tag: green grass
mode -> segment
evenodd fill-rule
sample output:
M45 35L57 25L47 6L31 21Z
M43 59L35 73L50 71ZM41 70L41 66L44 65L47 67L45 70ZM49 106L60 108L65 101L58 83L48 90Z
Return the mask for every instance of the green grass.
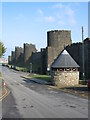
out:
M21 67L16 67L16 70L22 71L26 72L27 70L27 68Z
M45 80L49 82L51 81L51 76L47 75L34 74L30 74L30 75L27 76L33 78L34 78L42 80Z
M10 69L11 67L12 66L12 68L16 70L21 71L27 72L27 68L23 67L14 66L14 65L9 65Z

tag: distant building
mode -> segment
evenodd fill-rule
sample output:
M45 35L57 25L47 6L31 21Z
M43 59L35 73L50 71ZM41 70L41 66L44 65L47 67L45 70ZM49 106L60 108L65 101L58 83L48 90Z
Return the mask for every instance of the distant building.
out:
M65 49L57 58L52 64L51 67L51 76L53 84L57 86L68 86L77 85L79 82L79 66L69 54Z
M6 58L0 58L0 63L8 63L8 59Z

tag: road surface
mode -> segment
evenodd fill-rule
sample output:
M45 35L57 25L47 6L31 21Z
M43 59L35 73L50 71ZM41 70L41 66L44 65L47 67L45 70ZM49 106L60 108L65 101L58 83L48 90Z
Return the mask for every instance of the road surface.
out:
M76 96L56 90L50 87L50 85L43 85L35 83L23 77L28 74L26 73L15 71L5 67L2 67L3 73L3 78L6 82L11 92L10 93L2 102L2 114L3 118L88 118L88 100L86 99L81 98L77 96Z

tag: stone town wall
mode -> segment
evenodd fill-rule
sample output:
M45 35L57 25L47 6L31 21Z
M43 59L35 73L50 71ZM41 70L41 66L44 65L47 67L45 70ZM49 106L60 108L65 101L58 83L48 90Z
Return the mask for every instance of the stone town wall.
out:
M41 74L46 74L47 70L47 52L46 48L41 48Z
M90 79L90 38L86 38L88 39L85 39L85 70L87 78Z
M12 51L11 54L11 64L15 64L15 51Z
M15 61L15 65L20 67L24 67L24 55L25 54L21 53L17 61L16 63Z
M83 70L83 63L82 50L82 43L75 43L71 44L71 45L66 47L66 49L75 61L77 62L80 67L80 70L79 68L80 72L80 78L82 78ZM85 73L86 79L90 78L90 71L89 73L90 69L90 42L89 38L88 38L84 40L84 51L85 57L84 55L85 62L84 67L85 65Z
M32 52L36 52L37 51L35 45L26 43L24 43L24 62L27 63L30 58L32 54Z
M42 67L41 69L42 60L41 56L41 52L35 52L37 53L32 53L31 59L33 60L31 60L32 66L32 71L35 73L41 73Z
M21 62L21 55L23 52L23 48L19 47L15 47L15 64L17 64L20 60Z
M82 63L83 65L82 61L83 63L82 54L82 43L76 43L70 44L72 43L71 38L71 31L63 30L55 30L51 31L48 31L47 34L47 47L43 49L42 47L41 52L42 53L38 53L35 47L35 45L26 43L24 43L24 48L23 48L24 50L22 54L21 52L22 50L17 47L15 51L16 52L12 51L11 56L11 64L14 64L15 66L15 60L17 60L19 56L19 59L17 63L17 65L21 64L21 66L25 65L29 66L27 65L31 62L33 62L36 66L37 62L36 63L34 62L39 60L41 62L38 62L39 68L42 70L40 70L42 74L45 74L47 72L47 68L50 68L51 65L61 52L64 48L64 47L66 47L65 49L68 51L75 61L79 64L80 68L80 77L82 77L83 68ZM90 78L90 38L86 38L88 39L85 39L85 46L84 44L85 50L85 76L86 74L87 78ZM37 53L33 56L32 58L32 53ZM32 60L33 57L34 63ZM37 67L36 70L37 72Z
M47 47L47 68L51 68L50 67L53 62L55 58L56 59L58 55L58 53L56 49L57 48L51 47Z
M61 87L68 86L72 86L80 84L79 83L79 71L52 71L51 74L51 78L54 85Z
M8 56L8 64L11 64L11 56Z

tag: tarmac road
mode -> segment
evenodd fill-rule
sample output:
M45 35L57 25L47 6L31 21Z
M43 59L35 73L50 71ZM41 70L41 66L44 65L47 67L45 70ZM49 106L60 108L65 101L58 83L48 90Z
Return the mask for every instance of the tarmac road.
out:
M2 105L2 114L3 118L88 118L88 100L66 93L56 90L52 88L48 85L43 85L35 83L34 82L24 78L24 76L28 73L24 73L12 70L5 67L2 67L3 73L3 78L6 82L8 86L10 89L11 93L3 100Z

